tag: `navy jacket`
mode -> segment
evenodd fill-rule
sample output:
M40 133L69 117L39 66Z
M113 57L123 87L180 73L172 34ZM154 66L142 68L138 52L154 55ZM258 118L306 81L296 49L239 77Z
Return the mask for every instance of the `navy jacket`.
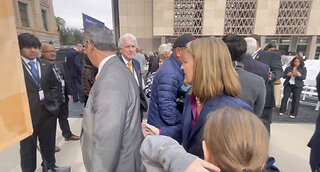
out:
M248 55L244 55L241 61L244 65L244 70L248 71L249 72L253 73L263 78L266 84L269 80L269 66L265 64L253 59L252 57Z
M319 112L318 117L316 123L316 125L314 133L309 142L307 146L311 148L310 154L310 158L309 161L312 171L315 171L316 169L320 170L320 133L320 114ZM317 88L318 94L318 98L320 102L320 72L319 72L316 78Z
M183 84L184 76L183 72L180 68L182 63L172 54L171 54L170 58L165 61L163 65L159 69L156 74L153 81L149 110L148 120L147 122L152 125L156 127L161 129L161 133L165 135L169 135L170 129L166 128L168 127L175 126L181 123L181 112L177 109L177 105L176 101L178 94L179 89Z
M70 77L81 77L82 73L82 69L84 64L84 61L81 53L80 53L76 50L73 47L71 50L70 49L66 55L68 71L70 72Z
M204 157L202 149L202 145L204 125L207 117L210 112L215 111L223 107L229 106L238 108L242 108L247 110L253 113L252 108L247 104L241 100L237 98L229 96L218 96L207 101L204 105L195 123L191 132L190 133L190 128L192 120L192 108L189 99L191 95L187 95L185 101L182 119L182 124L170 128L170 132L166 135L175 139L180 143L182 142L182 144L186 151L203 159ZM161 133L162 136L167 134Z

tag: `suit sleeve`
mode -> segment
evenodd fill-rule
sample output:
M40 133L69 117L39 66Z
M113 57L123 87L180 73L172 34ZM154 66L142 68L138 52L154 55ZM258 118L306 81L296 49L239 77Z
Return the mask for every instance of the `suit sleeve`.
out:
M286 75L289 73L290 67L289 65L288 67L286 67L285 71L283 73L283 78L286 78L284 79L289 78L291 77Z
M94 111L93 123L94 125L92 131L92 162L95 162L90 171L97 171L97 169L105 169L105 171L116 171L116 167L119 160L120 150L122 143L122 136L124 132L124 122L127 114L126 110L129 106L127 101L129 97L124 95L124 93L120 91L119 86L114 82L112 81L107 84L100 83L95 89L93 103L94 101L94 106L93 113Z
M81 76L82 72L83 64L84 66L83 58L81 53L77 53L75 57L74 58L74 64L76 68L76 70L75 68L77 74L80 76Z
M69 74L68 73L67 67L66 63L60 63L61 69L64 71L62 71L64 75L65 84L66 88L66 94L68 95L72 95L71 79Z
M143 142L140 151L142 158L144 164L148 172L149 171L161 171L178 172L182 172L198 157L186 152L182 146L177 142L169 137L163 136L147 136Z
M266 87L264 85L265 84L263 80L262 78L260 86L261 85L263 86L259 87L261 88L259 93L258 93L256 101L254 107L254 114L255 114L259 117L260 117L264 108L265 103L266 91Z
M318 94L318 99L320 102L320 72L319 72L316 78L316 86ZM319 118L320 118L320 117L319 116Z
M303 80L307 79L306 78L307 72L306 67L304 67L300 70L302 71L299 71L301 75L302 76L296 76L296 79Z
M176 125L181 122L181 114L176 107L177 107L176 98L177 98L177 94L179 87L179 82L177 77L169 76L162 76L159 81L158 88L158 100L159 114L161 118L162 118L164 122L171 126Z
M280 79L283 75L283 71L282 67L281 58L280 54L276 53L272 53L273 57L272 58L272 63L270 67L270 69L272 73L271 82L273 83L275 81Z

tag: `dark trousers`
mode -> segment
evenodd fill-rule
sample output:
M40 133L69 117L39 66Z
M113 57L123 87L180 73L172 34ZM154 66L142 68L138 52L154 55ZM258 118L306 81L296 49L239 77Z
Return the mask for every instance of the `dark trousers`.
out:
M302 88L300 87L296 87L295 85L287 84L284 88L283 98L282 99L280 109L280 113L284 113L286 111L287 107L287 102L292 92L292 99L291 106L290 115L297 116L299 104L300 97L302 90Z
M272 119L273 108L271 107L264 107L264 108L260 117L260 118L264 124L270 134L270 126Z
M36 146L37 139L39 140L42 159L45 160L47 168L53 168L55 165L55 148L56 128L56 124L57 120L56 116L51 115L46 113L50 113L49 112L45 110L42 111L46 111L46 112L42 114L44 118L40 119L39 124L33 125L33 134L20 142L20 152L21 166L22 172L33 172L36 170L36 166L37 162L36 159L37 155L36 150L37 152L37 144Z
M85 101L85 96L82 89L81 80L81 76L79 77L72 77L71 82L73 94L72 95L73 97L73 101L76 102L81 101L79 102L84 103Z
M66 138L68 138L72 136L72 131L71 133L70 126L68 120L68 115L69 111L68 106L68 102L66 99L66 102L61 105L61 110L58 118L60 127L62 131L62 136Z

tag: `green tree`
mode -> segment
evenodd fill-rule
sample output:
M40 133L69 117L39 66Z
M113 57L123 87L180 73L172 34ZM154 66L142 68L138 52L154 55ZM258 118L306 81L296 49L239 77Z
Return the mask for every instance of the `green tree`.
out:
M60 44L63 45L74 45L78 43L82 43L83 41L83 34L81 30L80 29L72 28L66 26L66 23L64 19L60 17L55 17L56 21L57 31L59 32L60 40Z

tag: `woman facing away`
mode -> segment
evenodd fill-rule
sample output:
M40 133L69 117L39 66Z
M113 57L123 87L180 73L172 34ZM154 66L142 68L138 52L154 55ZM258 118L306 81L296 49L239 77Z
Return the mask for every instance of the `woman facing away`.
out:
M242 108L252 112L251 107L236 97L239 97L241 91L239 80L237 74L232 65L231 59L228 48L222 40L211 38L200 38L202 39L197 39L187 44L186 51L181 68L185 74L184 83L187 84L192 85L192 89L186 96L182 115L182 123L169 128L170 131L168 136L177 140L182 144L186 151L203 159L202 143L201 145L202 140L204 124L209 113L223 107L228 106ZM142 124L142 129L145 135L161 135L161 131L157 128L148 124Z
M211 170L225 172L267 172L271 171L265 163L268 157L269 139L269 134L265 127L257 116L241 108L225 107L208 114L206 123L204 128L202 146L204 154L204 158L205 162L197 157L186 152L178 142L166 136L148 136L143 142L140 150L144 164L147 170L155 172L162 171L173 171L177 172L184 171L189 172L206 171Z
M283 78L285 78L284 87L283 97L281 103L279 116L283 116L285 112L287 107L287 103L288 99L292 93L292 100L290 113L289 117L292 119L296 118L298 111L300 97L304 84L303 80L307 79L306 78L307 70L306 72L306 67L304 67L304 61L302 57L298 56L295 56L290 63L290 66L287 67L284 72Z

